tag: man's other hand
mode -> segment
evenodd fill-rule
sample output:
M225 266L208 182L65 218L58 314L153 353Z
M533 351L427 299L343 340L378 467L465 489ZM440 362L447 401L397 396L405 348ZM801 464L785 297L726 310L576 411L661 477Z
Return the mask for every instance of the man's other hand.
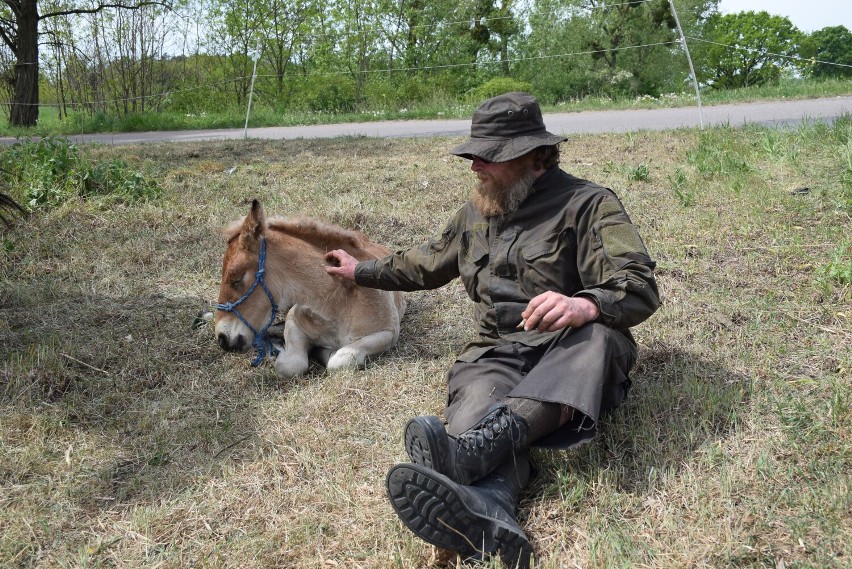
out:
M522 314L524 330L536 330L540 332L548 332L557 331L567 327L577 328L598 318L600 311L596 303L588 297L569 297L553 291L548 291L533 298Z

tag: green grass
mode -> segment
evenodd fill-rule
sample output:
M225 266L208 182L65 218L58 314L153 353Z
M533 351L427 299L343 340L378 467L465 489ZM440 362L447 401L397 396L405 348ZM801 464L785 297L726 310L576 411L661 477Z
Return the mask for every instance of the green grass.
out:
M190 113L156 112L136 113L121 117L104 114L75 113L60 120L55 106L46 105L41 108L38 126L30 129L11 128L5 119L0 119L0 135L13 137L84 134L102 132L131 132L200 129L241 128L245 126L246 108L235 108L222 111L202 111ZM368 105L360 112L332 113L291 110L281 113L255 103L250 116L249 127L287 126L391 120L432 119L468 119L479 101L469 99L454 101L440 99L403 106L391 106L384 104ZM702 93L702 103L706 105L773 100L827 97L852 94L852 81L839 79L819 81L786 78L778 84L723 91L708 90ZM543 112L577 112L597 110L647 109L696 105L694 91L687 89L682 93L665 94L658 97L643 96L638 98L587 97L545 106Z
M428 236L467 196L472 179L467 163L446 154L458 138L393 139L350 138L333 140L207 142L80 148L91 165L119 158L163 189L158 199L121 203L99 196L77 196L56 205L44 205L0 235L0 567L447 567L455 564L401 527L383 494L386 469L405 458L400 434L411 415L442 412L446 370L472 333L470 303L458 282L437 291L411 293L399 345L359 371L328 375L315 367L306 378L281 381L270 366L250 368L250 356L220 352L209 326L193 329L195 315L216 301L224 243L218 232L259 197L270 214L310 214L360 230L392 248L413 245ZM852 260L848 234L852 204L849 154L852 120L791 129L716 129L574 137L562 146L564 169L616 189L656 260L663 307L635 331L641 353L628 402L603 422L599 438L569 453L534 452L541 473L521 499L520 519L539 553L538 567L791 567L842 568L852 560L852 352L852 285L844 269Z
M93 163L81 154L77 146L59 138L45 138L35 142L20 142L3 149L0 155L0 187L9 191L13 188L22 195L22 203L31 208L54 207L76 197L88 197L99 196L107 200L131 202L157 198L161 190L155 182L146 178L141 173L131 171L125 161L119 158L113 158Z

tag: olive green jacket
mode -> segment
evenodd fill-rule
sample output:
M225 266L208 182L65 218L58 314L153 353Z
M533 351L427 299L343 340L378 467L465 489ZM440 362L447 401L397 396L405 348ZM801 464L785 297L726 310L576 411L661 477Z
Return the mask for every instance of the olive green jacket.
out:
M420 245L394 253L383 259L360 262L356 268L356 282L360 285L375 288L406 291L439 288L459 276L476 307L479 339L467 345L458 359L462 361L474 361L496 345L514 341L531 346L544 344L558 334L518 330L522 312L532 298L547 291L555 291L570 296L585 296L594 300L600 309L599 321L630 336L628 329L649 317L660 305L653 269L654 265L638 233L615 194L610 190L570 175L554 166L535 181L534 192L517 210L506 215L484 218L470 201L456 212L435 237Z

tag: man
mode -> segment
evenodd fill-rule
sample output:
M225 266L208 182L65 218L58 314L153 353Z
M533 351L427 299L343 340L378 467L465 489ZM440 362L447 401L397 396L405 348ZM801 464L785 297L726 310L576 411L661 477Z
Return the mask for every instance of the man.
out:
M566 139L546 131L536 98L517 91L487 100L474 112L470 140L450 152L469 160L478 180L471 198L430 241L379 260L359 262L342 251L330 251L328 272L365 286L393 290L435 289L460 276L476 308L479 338L464 348L448 374L447 424L432 416L414 417L405 428L405 445L412 462L391 467L386 480L390 500L398 516L419 538L467 557L483 558L498 555L508 566L528 566L533 548L515 518L518 495L530 479L529 447L569 448L595 436L600 415L623 402L629 385L628 372L636 361L637 347L628 329L646 319L660 306L652 259L614 192L568 174L559 168L558 144Z

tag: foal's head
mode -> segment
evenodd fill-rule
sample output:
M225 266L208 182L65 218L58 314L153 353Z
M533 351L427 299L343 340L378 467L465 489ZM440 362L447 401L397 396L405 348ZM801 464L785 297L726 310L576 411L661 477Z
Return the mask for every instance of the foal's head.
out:
M220 347L229 351L246 351L253 346L258 350L260 358L268 343L267 328L275 318L277 307L265 280L265 272L260 271L265 253L264 238L266 219L261 204L254 200L250 211L242 223L236 224L227 232L228 247L223 260L222 278L218 300L215 330Z

